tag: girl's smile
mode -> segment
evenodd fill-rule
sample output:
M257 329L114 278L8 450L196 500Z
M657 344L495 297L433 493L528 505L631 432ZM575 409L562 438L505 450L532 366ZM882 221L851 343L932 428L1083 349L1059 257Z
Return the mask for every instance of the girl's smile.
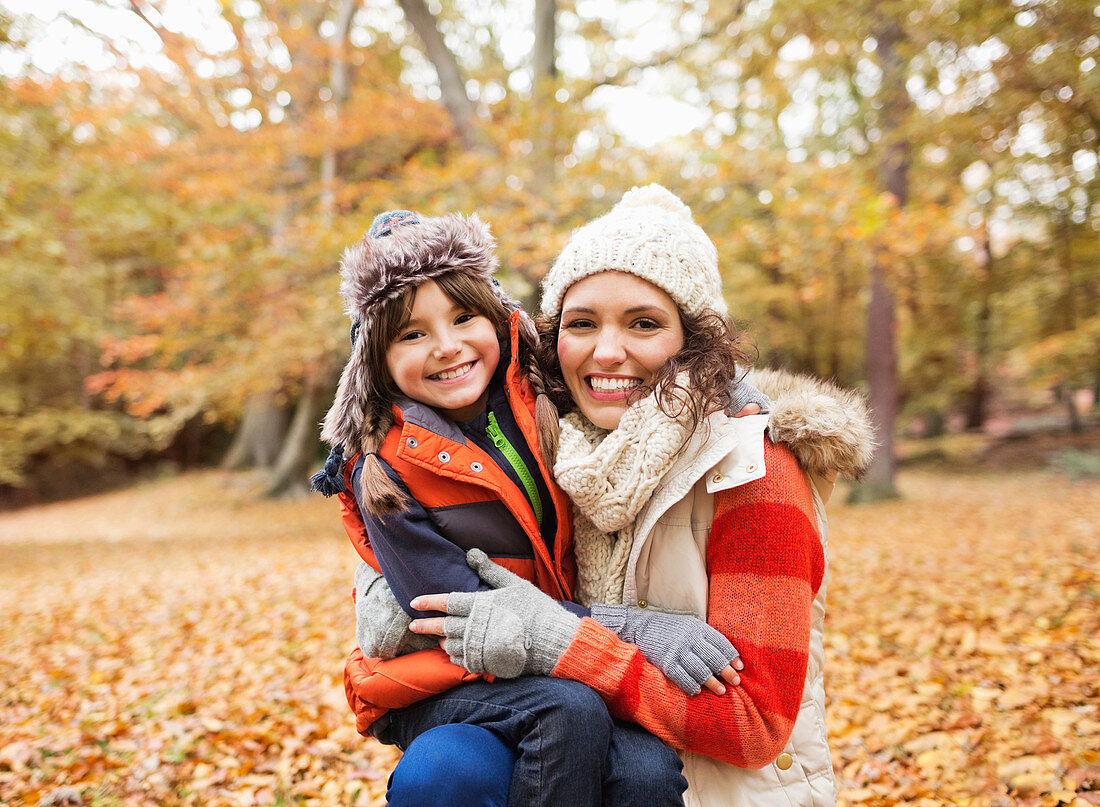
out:
M444 381L456 380L463 377L475 366L476 362L469 362L453 369L432 374L428 377L433 380Z

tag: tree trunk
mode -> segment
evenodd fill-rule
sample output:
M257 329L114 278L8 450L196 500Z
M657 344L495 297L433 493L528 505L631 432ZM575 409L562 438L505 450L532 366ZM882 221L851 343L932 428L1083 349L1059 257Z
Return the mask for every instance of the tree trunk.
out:
M556 0L535 0L535 40L533 56L533 72L536 80L543 78L555 78L557 74L555 53L556 47L556 18L557 4Z
M346 54L346 43L351 21L360 0L340 0L335 27L330 46L330 88L333 96L328 109L330 127L334 138L338 134L341 108L349 95L349 70ZM335 211L335 185L337 169L337 151L335 143L331 143L322 155L321 168L321 179L322 185L321 208L322 221L326 227L331 226Z
M965 429L969 431L981 431L984 426L988 410L991 341L994 262L988 229L984 217L980 238L978 257L983 273L980 306L978 317L975 347L976 359L976 377L968 400Z
M286 429L286 414L278 405L273 392L254 393L247 399L242 420L232 443L222 463L222 467L227 470L238 470L254 467L270 467L278 455Z
M879 445L863 484L853 489L851 500L870 501L898 497L895 481L897 465L894 447L894 432L898 406L898 386L895 299L889 288L881 260L877 256L871 270L871 297L869 302L865 357L872 419ZM879 162L879 183L894 197L898 208L904 207L908 198L908 170L910 162L910 145L901 132L910 104L905 82L904 63L896 48L904 34L895 20L880 20L875 32L876 50L883 73L881 94L883 150Z
M1091 411L1095 413L1100 411L1100 364L1099 362L1093 372L1092 399Z
M834 271L834 278L832 303L830 307L834 314L829 321L828 376L838 383L845 383L842 373L842 340L847 331L847 327L844 320L837 312L843 311L848 304L847 273L845 269L847 256L842 249Z
M871 295L869 305L865 355L871 417L878 445L874 458L862 483L854 487L850 498L852 502L875 501L898 496L895 484L897 463L894 446L894 425L897 413L898 400L895 304L893 295L887 287L881 262L876 258L871 270Z
M446 45L424 0L397 0L406 18L423 44L426 55L435 68L440 85L442 100L464 145L468 148L474 145L473 124L475 109L466 92L465 83L455 56Z
M558 128L557 121L557 102L555 96L557 84L556 57L556 0L535 0L534 17L535 42L531 58L535 130L533 134L535 169L533 176L536 193L541 194L554 183L558 170L556 137Z
M309 478L316 460L316 451L318 443L317 424L322 416L324 403L323 395L330 387L326 379L320 382L316 376L308 378L274 468L265 494L272 497L287 497L305 494L309 489Z
M1081 414L1076 405L1076 390L1072 384L1066 385L1066 403L1067 407L1070 432L1074 434L1080 434L1084 428L1083 420Z

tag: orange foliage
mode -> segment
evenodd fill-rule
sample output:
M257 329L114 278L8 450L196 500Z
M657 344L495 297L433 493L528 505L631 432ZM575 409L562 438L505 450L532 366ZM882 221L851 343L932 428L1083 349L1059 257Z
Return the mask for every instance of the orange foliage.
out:
M91 807L118 802L149 805L272 804L314 799L323 804L379 805L396 752L355 734L341 686L342 660L355 639L349 592L356 558L339 530L335 503L318 497L304 502L263 502L253 479L211 473L182 477L106 496L0 515L0 608L5 664L0 669L0 802L31 804L61 785L75 786ZM1100 489L1096 480L1073 482L1057 475L971 476L908 472L898 480L906 501L847 508L839 491L830 506L830 572L825 644L829 728L842 805L1085 806L1100 797L1100 660L1095 639L1099 633Z

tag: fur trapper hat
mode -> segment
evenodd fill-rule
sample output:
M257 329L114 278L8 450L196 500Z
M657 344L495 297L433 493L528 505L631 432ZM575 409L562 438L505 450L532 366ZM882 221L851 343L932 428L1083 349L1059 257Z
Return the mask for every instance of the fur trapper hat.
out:
M516 307L492 275L496 268L495 241L488 226L476 215L447 214L439 217L423 217L411 211L399 210L378 214L364 238L346 249L342 257L340 290L351 320L351 354L341 376L335 399L324 420L320 436L334 448L323 471L313 477L313 487L326 495L343 491L343 451L376 452L392 422L391 401L371 400L368 340L359 336L370 332L374 320L383 306L427 281L455 271L471 274L492 285L508 308Z
M544 279L541 311L551 319L559 315L565 293L571 285L589 276L606 271L620 271L636 275L665 291L685 313L696 316L706 311L728 316L728 306L723 298L715 245L695 222L687 205L658 183L632 189L606 214L575 230Z

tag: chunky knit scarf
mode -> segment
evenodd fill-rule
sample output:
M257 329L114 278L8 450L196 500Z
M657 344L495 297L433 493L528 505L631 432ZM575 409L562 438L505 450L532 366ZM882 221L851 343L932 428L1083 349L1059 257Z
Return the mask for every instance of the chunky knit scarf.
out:
M582 604L622 602L628 562L633 544L635 520L668 470L675 456L690 436L690 418L686 410L674 419L662 412L652 394L628 407L616 429L609 432L595 426L578 412L572 412L560 420L561 434L554 474L559 485L571 498L573 505L575 550L578 568L576 598Z

